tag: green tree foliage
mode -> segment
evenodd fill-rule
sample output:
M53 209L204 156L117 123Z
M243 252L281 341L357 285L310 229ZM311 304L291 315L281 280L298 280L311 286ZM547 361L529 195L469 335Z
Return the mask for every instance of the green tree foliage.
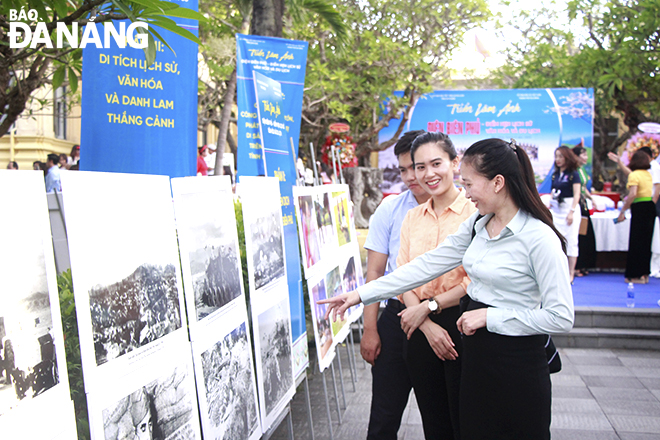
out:
M518 88L533 87L592 87L596 97L594 124L602 140L606 139L606 119L616 116L624 123L623 134L614 141L603 145L595 154L594 177L604 180L612 179L602 168L607 152L615 150L635 133L640 122L660 120L660 56L660 0L573 0L568 3L568 16L562 20L570 24L561 30L555 25L563 19L547 11L522 11L516 21L522 40L508 50L508 61L497 73L496 78L501 86Z
M372 0L360 1L344 0L337 3L336 7L350 28L350 32L344 39L325 24L316 20L308 20L284 29L284 36L310 42L303 109L301 146L313 142L319 146L330 123L345 120L351 125L359 156L364 156L373 151L379 151L391 145L397 139L378 144L377 133L389 124L390 119L403 116L403 122L398 129L402 131L412 104L424 93L432 90L432 85L447 79L449 75L445 65L454 49L461 43L464 32L489 18L488 9L484 0L470 0L459 2L425 0L420 2ZM392 91L404 91L403 97L394 97ZM389 99L387 111L383 105L384 99Z
M88 417L87 412L87 403L82 372L81 358L79 342L79 336L71 271L70 269L58 275L57 280L61 313L69 385L71 398L74 404L74 409L76 417L78 439L85 440L90 438Z
M25 109L27 104L32 98L35 91L45 85L51 84L54 90L66 82L72 92L76 92L82 65L82 49L66 46L62 48L48 48L44 42L22 48L11 48L9 44L10 14L12 10L26 14L31 10L37 11L37 18L32 13L31 19L14 20L25 22L34 31L38 22L46 23L46 28L51 35L51 40L55 42L55 30L59 23L65 23L70 31L73 23L77 23L80 35L84 25L90 22L101 23L109 21L128 19L132 22L144 22L150 24L147 32L148 46L144 49L146 61L150 64L155 60L156 54L155 40L158 39L168 46L158 33L157 28L165 29L189 39L198 42L197 38L190 32L176 25L170 17L176 17L203 20L203 16L192 10L180 7L176 3L160 0L3 0L0 4L0 111L0 136L4 135ZM144 33L144 29L138 28L138 32ZM64 39L63 43L68 46L68 41Z

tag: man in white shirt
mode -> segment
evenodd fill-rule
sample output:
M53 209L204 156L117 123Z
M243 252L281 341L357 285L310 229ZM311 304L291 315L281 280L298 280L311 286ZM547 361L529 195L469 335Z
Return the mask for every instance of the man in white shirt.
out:
M59 159L59 155L55 154L49 154L47 157L47 165L48 171L45 177L46 192L55 192L53 191L61 192L60 169L58 166Z

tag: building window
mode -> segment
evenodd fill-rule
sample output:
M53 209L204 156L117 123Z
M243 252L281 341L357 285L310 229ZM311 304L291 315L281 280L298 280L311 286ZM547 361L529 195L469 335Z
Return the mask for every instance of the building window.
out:
M67 111L66 94L66 86L61 86L55 90L53 107L54 111L53 115L54 133L56 138L61 139L66 139L66 132L67 120L66 115Z

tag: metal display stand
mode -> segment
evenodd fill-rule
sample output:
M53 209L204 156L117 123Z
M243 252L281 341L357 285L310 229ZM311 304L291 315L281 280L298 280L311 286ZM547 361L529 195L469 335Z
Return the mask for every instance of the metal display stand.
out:
M307 377L307 369L305 369L298 377L296 380L296 388L302 383L304 383L304 388L308 418L309 425L310 429L310 436L311 440L315 440L312 415L311 401L309 389L309 385Z
M329 401L328 397L328 393L326 377L326 369L322 373L323 384L324 390L326 409L328 421L328 425L330 436L330 440L334 440L333 430L332 425L332 421ZM341 415L342 414L338 413L339 419L339 424L341 424Z
M287 419L287 423L289 435L289 440L294 440L293 429L292 417L290 403L286 406L285 410L280 413L275 421L266 432L263 433L262 438L264 440L270 439L285 418Z
M342 396L343 405L343 409L346 409L347 405L346 406L345 389L344 384L343 371L340 353L339 354L339 350L337 350L337 354L336 359L338 363L338 366L340 381ZM333 368L333 379L334 377L334 366Z
M341 426L342 420L340 406L339 400L338 391L336 383L335 369L334 366L334 359L331 365L331 369L333 384L335 400L338 417L338 422Z

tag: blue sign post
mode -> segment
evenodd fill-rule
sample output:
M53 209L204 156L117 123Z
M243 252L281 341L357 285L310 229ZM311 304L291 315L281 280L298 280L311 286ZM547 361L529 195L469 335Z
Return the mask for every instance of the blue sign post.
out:
M292 337L294 345L294 373L297 377L308 363L304 302L300 270L299 247L292 190L296 180L295 162L297 158L308 42L268 37L241 35L237 34L237 71L238 133L237 172L239 176L254 176L265 175L278 177L280 186L292 328Z
M197 111L197 44L178 35L160 28L158 32L172 48L176 54L160 42L156 41L157 55L154 64L147 67L143 50L129 47L121 48L113 41L112 47L105 49L90 45L83 49L81 157L80 170L169 175L173 177L196 175ZM175 18L177 24L197 35L197 21ZM197 0L190 0L180 5L197 11Z

